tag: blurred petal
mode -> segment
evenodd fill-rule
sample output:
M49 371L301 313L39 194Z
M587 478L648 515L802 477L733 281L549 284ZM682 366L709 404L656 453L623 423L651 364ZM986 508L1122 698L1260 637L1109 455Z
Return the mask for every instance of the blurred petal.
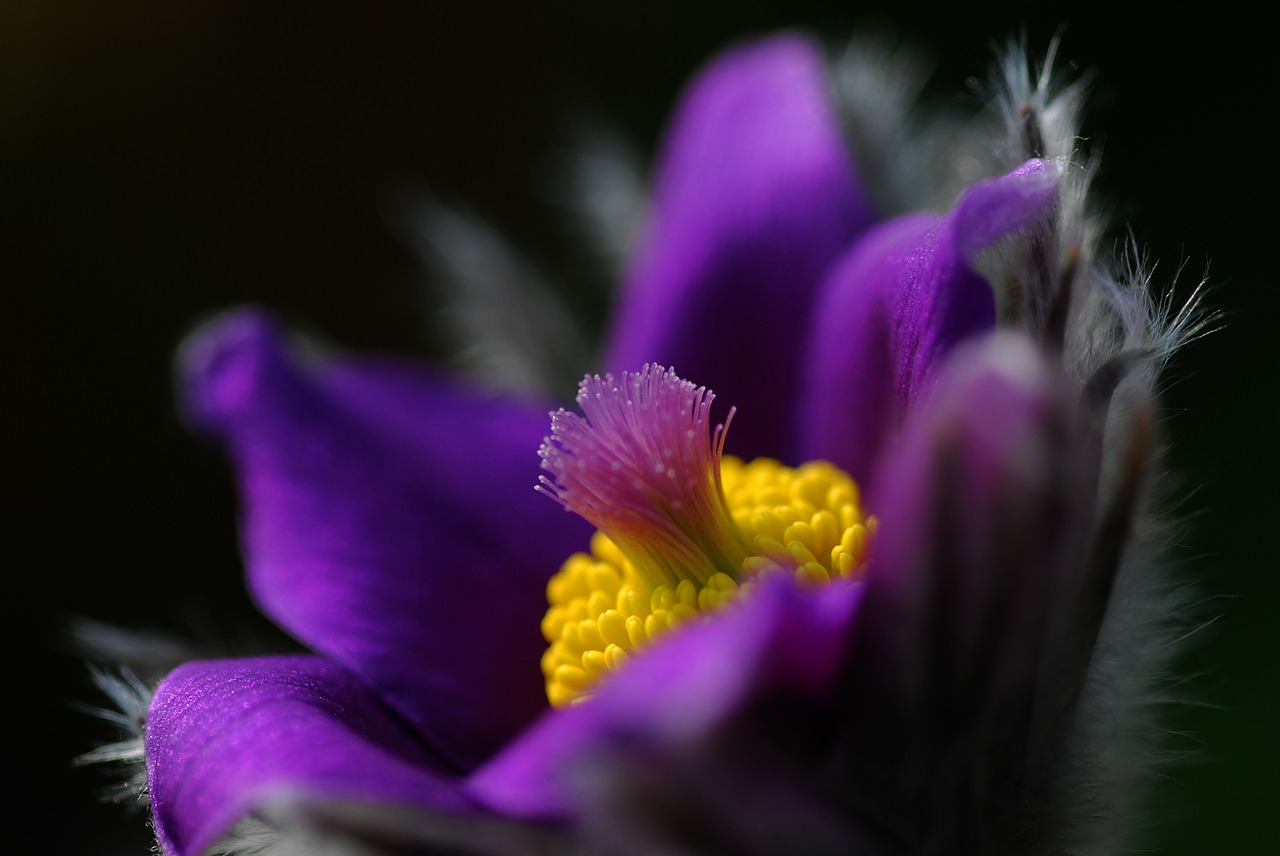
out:
M641 654L591 699L546 717L471 777L469 792L493 809L523 817L568 815L576 803L575 778L588 758L637 742L662 745L662 751L675 751L709 739L717 727L763 694L782 690L820 695L830 688L844 651L860 591L855 586L836 584L815 593L802 593L790 581L765 581L752 595L708 620L685 627Z
M426 856L529 856L583 852L567 848L565 831L549 825L530 823L483 812L465 813L407 807L395 804L350 801L291 800L286 797L265 805L261 815L279 850L230 850L237 856Z
M875 481L873 497L880 525L853 641L849 685L870 703L851 707L847 774L857 801L872 815L890 818L892 831L915 852L933 852L945 842L956 853L1006 852L996 842L1038 828L1028 818L1051 785L1065 716L1054 682L1061 679L1061 653L1077 616L1089 504L1085 461L1074 454L1072 421L1059 380L1029 341L1011 335L996 337L958 352ZM1037 831L1050 835L1051 817Z
M183 352L183 380L190 414L225 445L237 469L242 495L242 536L251 590L266 613L299 639L354 671L420 730L437 750L464 771L489 755L546 706L538 659L545 647L539 632L547 580L565 557L588 542L587 526L536 494L537 449L549 423L545 410L505 400L487 400L396 364L346 363L305 370L285 349L271 319L246 310L223 318L192 338Z
M456 812L468 811L471 805L404 723L394 718L355 678L336 665L318 657L295 656L184 664L160 684L149 711L146 729L149 786L156 836L169 856L198 856L245 816L277 798L366 800Z
M978 254L996 241L1049 214L1056 200L1058 171L1053 165L1033 160L1006 176L972 186L945 218L916 214L882 225L860 240L836 266L819 293L803 382L806 390L800 431L803 459L828 459L864 482L884 443L929 385L936 367L954 345L973 334L995 329L995 299L990 285L972 268Z
M738 408L742 415L729 439L729 451L747 457L783 453L789 408L813 295L827 266L874 219L871 206L860 186L831 104L822 59L813 43L791 34L739 47L716 60L694 80L679 107L663 147L647 238L628 276L612 328L605 367L614 371L637 371L645 362L658 362L696 379Z

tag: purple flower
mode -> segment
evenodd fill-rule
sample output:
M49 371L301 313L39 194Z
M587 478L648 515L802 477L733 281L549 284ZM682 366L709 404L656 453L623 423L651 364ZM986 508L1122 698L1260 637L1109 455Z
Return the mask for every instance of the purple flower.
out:
M1114 279L1098 264L1084 194L1088 171L1071 163L1077 90L1036 88L1014 62L1006 75L1010 150L945 211L879 218L852 157L822 61L808 40L786 35L732 49L703 69L683 98L660 156L647 234L626 276L602 365L617 375L583 381L583 417L558 413L548 435L547 404L508 398L391 360L307 357L264 311L239 310L207 326L184 346L180 379L190 420L227 450L239 481L247 584L261 609L313 653L182 664L157 687L146 722L147 775L156 835L165 854L194 856L216 845L258 853L320 835L340 852L893 853L1043 853L1118 841L1111 820L1128 810L1130 744L1104 739L1099 716L1128 729L1154 664L1123 641L1133 625L1163 622L1135 544L1153 464L1150 407L1156 369L1194 326L1185 313L1165 323L1137 271ZM601 530L632 565L669 579L671 625L629 636L619 597L616 574L583 570L582 613L548 614L548 579L592 541L591 525L535 492L542 446L545 490ZM807 509L773 535L771 512L745 519L724 486L746 462L722 460L722 449L789 479L805 461L826 460L821 498L796 488ZM601 635L565 672L548 648L570 619ZM649 365L661 361L736 407L732 432L719 433L708 392ZM748 589L726 606L705 606L719 576Z

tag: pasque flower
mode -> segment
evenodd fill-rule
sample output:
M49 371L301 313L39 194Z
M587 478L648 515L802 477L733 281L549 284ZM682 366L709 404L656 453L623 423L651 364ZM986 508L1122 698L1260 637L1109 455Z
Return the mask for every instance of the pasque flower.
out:
M836 70L844 101L832 100L827 69L810 41L788 34L731 49L700 72L681 102L661 153L646 232L626 275L600 367L580 388L581 415L510 397L388 359L307 356L265 311L241 309L206 326L183 346L180 383L189 419L226 448L239 482L247 584L260 607L313 654L185 663L158 685L145 721L150 807L162 851L326 852L903 853L1084 853L1121 844L1148 738L1144 709L1167 648L1172 602L1161 594L1147 542L1155 377L1171 351L1197 329L1191 308L1170 318L1136 266L1113 276L1096 257L1097 227L1084 202L1090 171L1074 148L1078 87L1056 88L1009 60L992 136L969 131L935 150L985 170L960 193L932 162L914 174L951 198L943 213L893 214L910 193L899 172L856 167L847 139L874 148L889 105L865 100L857 76L883 67L847 61Z

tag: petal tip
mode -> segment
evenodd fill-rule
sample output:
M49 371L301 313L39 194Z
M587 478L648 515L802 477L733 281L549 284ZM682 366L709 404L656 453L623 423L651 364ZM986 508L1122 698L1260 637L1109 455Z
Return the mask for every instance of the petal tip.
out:
M743 75L747 71L757 72L765 78L773 77L788 70L810 73L816 69L821 69L821 57L817 46L811 37L802 32L793 30L752 39L747 39L729 47L722 55L714 59L708 67L709 77L755 83L751 74Z
M253 393L265 363L273 359L278 353L281 334L278 322L270 312L258 307L248 306L229 310L204 323L185 338L178 348L175 372L180 408L185 418L193 425L203 430L216 430L226 415L244 406Z
M1007 418L1000 420L980 417L981 406L973 417L979 424L1008 421L1008 414L1022 412L1013 402L1036 403L1046 406L1060 398L1058 379L1040 348L1028 337L1016 332L998 331L962 346L947 367L947 379L939 381L941 398L950 389L958 407L963 407L963 401L981 398L988 390L1011 403L1008 410L995 410Z
M971 264L984 249L1010 234L1050 215L1058 198L1061 169L1055 162L1039 159L1032 159L1005 175L972 186L957 203L952 215L953 228L962 254Z

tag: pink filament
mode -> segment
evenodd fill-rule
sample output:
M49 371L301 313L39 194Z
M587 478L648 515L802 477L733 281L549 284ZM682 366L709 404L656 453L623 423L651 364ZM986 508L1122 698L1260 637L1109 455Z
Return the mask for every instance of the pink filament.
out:
M639 570L655 573L666 583L688 578L704 581L718 570L735 575L748 551L727 508L720 479L720 461L732 412L709 436L710 414L714 394L655 364L646 364L639 372L587 377L582 381L577 399L583 415L562 410L552 414L551 433L539 450L544 474L537 488L593 524L613 540Z

